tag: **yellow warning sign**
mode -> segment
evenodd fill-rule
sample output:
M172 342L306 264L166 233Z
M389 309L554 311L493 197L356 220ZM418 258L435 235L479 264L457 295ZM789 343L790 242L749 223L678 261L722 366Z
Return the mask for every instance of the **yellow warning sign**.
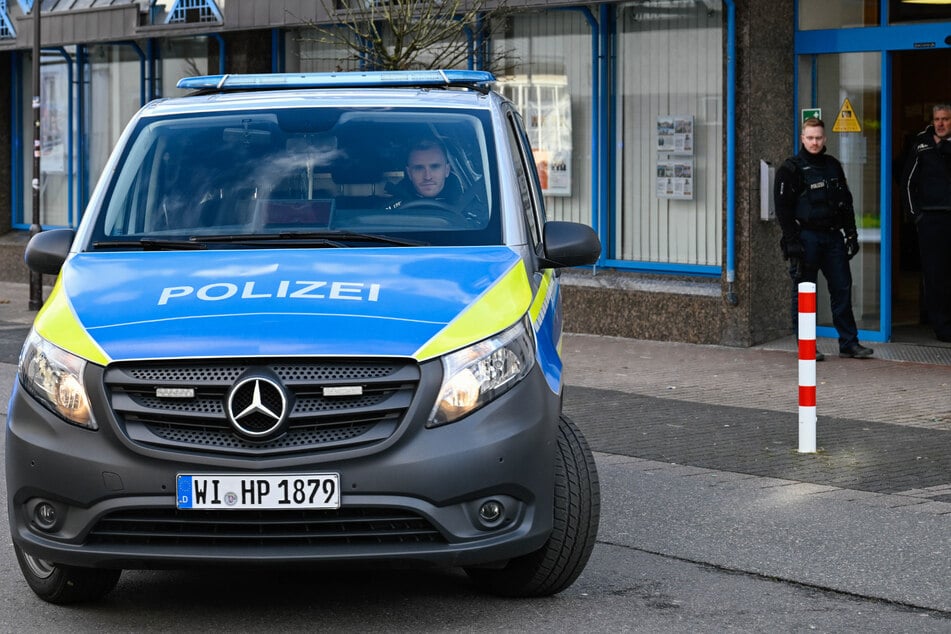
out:
M861 132L861 127L849 99L845 98L833 126L833 132Z

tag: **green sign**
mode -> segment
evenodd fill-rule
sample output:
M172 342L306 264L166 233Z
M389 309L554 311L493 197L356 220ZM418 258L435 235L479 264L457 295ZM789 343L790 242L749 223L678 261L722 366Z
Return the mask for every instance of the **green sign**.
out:
M801 109L801 123L810 118L814 118L821 119L821 108L810 108L806 109Z

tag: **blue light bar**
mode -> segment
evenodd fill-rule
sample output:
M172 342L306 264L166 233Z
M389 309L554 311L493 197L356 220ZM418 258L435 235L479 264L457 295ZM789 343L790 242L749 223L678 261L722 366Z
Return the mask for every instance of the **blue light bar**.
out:
M322 73L244 74L234 74L188 77L180 79L176 86L180 89L213 91L236 90L256 90L290 88L342 88L367 87L479 87L484 89L486 84L497 81L492 73L484 71L458 70L422 70L418 71L390 71Z

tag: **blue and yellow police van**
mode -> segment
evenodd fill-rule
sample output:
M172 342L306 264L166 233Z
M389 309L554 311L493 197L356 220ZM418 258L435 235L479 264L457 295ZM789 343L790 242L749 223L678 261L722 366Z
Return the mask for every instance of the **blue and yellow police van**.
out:
M7 419L5 464L11 536L22 573L35 593L52 604L93 600L116 588L122 570L219 566L416 565L463 567L478 588L504 596L542 596L560 592L579 576L593 548L599 517L599 481L590 449L576 426L562 414L563 376L559 268L594 263L601 249L593 230L578 223L546 221L542 191L520 114L493 88L494 76L477 70L317 74L233 75L184 78L188 96L149 103L130 121L105 167L78 229L51 229L34 235L24 254L29 268L57 279L23 347Z

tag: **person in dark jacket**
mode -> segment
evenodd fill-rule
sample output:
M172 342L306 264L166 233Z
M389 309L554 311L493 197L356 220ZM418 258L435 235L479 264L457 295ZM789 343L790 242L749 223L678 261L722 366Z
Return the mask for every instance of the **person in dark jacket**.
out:
M782 230L781 246L793 280L792 299L792 313L794 329L798 324L798 283L803 282L816 282L820 270L826 279L830 296L833 324L837 331L840 356L848 358L868 358L874 351L860 344L851 302L852 276L848 261L860 251L851 194L840 162L826 152L824 123L820 119L812 118L803 121L801 137L802 145L798 154L786 160L776 172L774 197L777 216ZM824 355L817 350L816 361L824 360Z
M463 190L457 177L452 174L445 145L434 139L424 138L413 144L408 153L405 168L405 177L393 187L392 192L395 200L385 208L389 211L395 211L412 202L431 200L440 206L459 212L464 219L473 222L483 219L486 214L486 208L475 187L468 193Z
M933 123L915 137L903 164L902 185L903 206L916 223L924 287L925 312L938 340L951 343L951 104L939 104L933 107Z

